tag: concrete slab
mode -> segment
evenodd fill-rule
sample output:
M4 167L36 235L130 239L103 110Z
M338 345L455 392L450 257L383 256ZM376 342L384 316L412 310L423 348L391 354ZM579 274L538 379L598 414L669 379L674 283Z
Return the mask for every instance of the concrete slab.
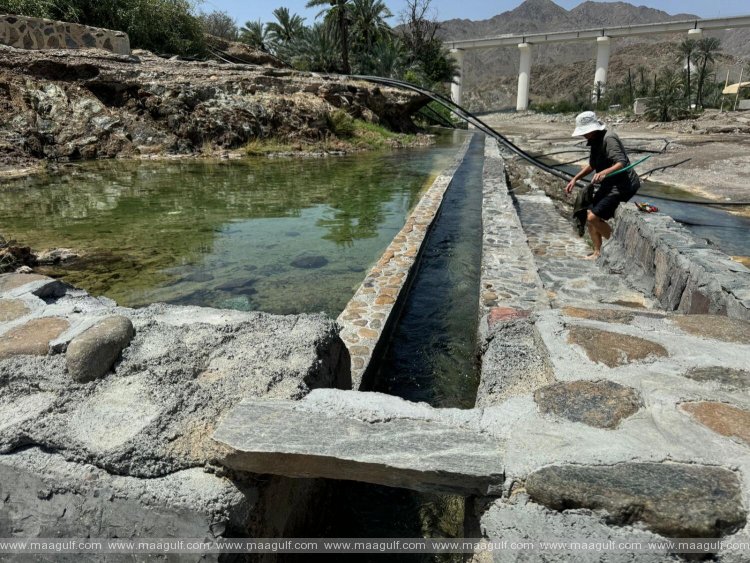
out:
M244 400L227 415L214 434L214 439L227 449L220 462L232 469L297 477L319 477L353 480L431 492L447 492L465 495L495 495L500 493L504 479L501 443L470 428L457 425L450 408L444 417L440 410L418 405L416 419L414 405L400 399L372 393L357 393L364 408L361 413L328 411L316 403L314 390L310 403L305 398L301 402L258 400ZM373 408L364 404L368 396L377 399L380 414L373 418ZM346 392L336 392L343 402L347 401ZM472 418L463 421L471 425Z

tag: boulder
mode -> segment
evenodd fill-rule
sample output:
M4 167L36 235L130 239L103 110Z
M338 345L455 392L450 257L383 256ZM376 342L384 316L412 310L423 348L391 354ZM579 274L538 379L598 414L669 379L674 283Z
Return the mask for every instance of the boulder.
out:
M98 378L108 372L123 349L128 346L135 333L132 323L126 316L113 316L99 322L76 337L69 344L66 356L67 370L74 380L81 383L88 382Z

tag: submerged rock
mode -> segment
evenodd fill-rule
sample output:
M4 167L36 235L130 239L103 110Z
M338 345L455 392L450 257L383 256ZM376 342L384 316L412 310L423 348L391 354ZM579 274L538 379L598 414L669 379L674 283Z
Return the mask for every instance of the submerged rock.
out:
M315 269L320 268L325 266L329 263L328 259L322 256L301 256L296 258L291 262L291 266L298 268L305 269Z

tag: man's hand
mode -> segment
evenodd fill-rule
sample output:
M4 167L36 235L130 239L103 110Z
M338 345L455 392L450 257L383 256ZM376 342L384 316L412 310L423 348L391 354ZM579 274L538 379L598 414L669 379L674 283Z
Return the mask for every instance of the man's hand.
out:
M575 179L571 179L569 183L566 186L565 190L566 194L570 194L574 188L576 184L576 180Z
M602 172L598 172L593 176L592 181L593 184L599 184L604 180L607 175L607 173L603 171Z

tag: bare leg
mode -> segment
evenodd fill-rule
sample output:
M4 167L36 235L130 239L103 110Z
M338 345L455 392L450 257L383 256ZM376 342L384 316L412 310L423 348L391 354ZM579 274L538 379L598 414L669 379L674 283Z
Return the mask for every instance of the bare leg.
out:
M588 211L587 218L587 225L593 244L593 253L585 257L588 260L594 260L601 256L602 237L608 239L611 235L611 228L607 223L590 211Z

